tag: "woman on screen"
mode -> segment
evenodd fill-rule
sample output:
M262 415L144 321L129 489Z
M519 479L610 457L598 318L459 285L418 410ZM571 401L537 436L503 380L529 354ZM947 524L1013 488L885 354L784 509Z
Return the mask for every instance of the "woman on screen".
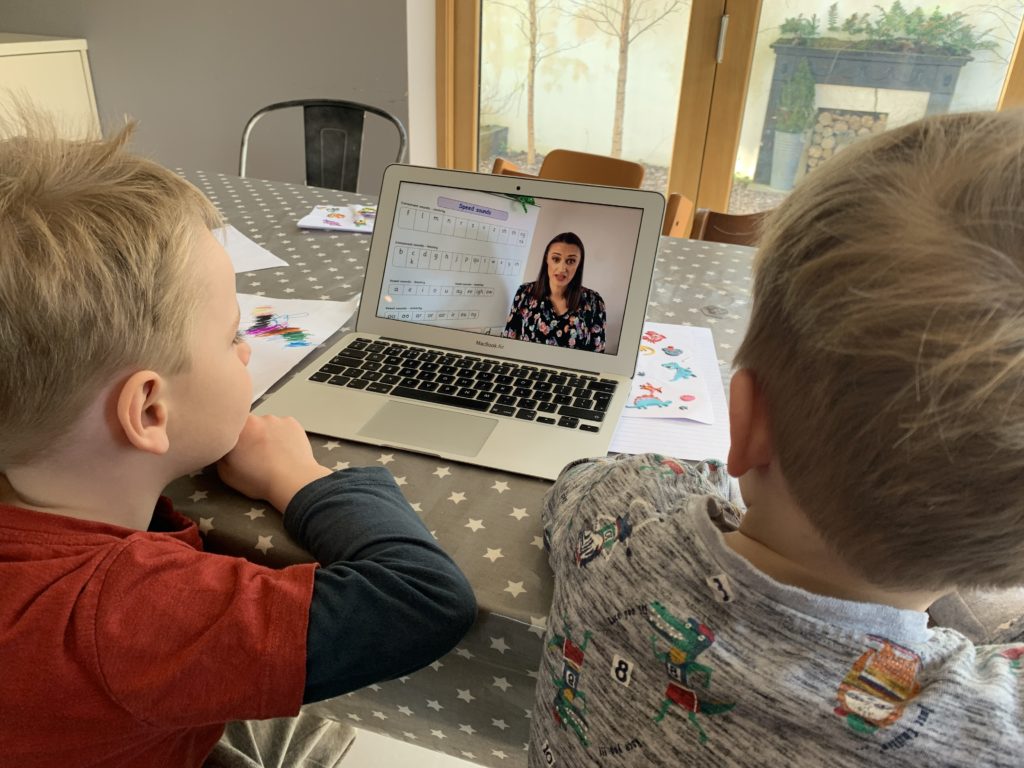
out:
M566 232L554 237L547 245L537 279L520 286L515 295L502 336L511 338L596 352L604 352L606 313L604 301L598 293L582 285L585 256L583 241L574 233Z

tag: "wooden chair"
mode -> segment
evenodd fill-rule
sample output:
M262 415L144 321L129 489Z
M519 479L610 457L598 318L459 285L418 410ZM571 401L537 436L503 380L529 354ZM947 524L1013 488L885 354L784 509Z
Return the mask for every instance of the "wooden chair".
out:
M511 162L499 157L495 159L491 174L502 175L537 178L532 174L521 171Z
M694 204L690 199L679 193L671 193L667 201L662 236L685 238L690 236L694 210Z
M639 188L644 176L644 167L638 163L600 155L557 149L547 153L536 178L599 184L603 185ZM694 203L681 194L673 193L668 198L662 235L674 237L685 237L689 236ZM518 166L500 157L495 159L492 169L493 174L529 177L534 176L519 170Z
M620 187L639 188L643 180L645 169L641 164L607 156L554 148L546 154L536 177L546 179ZM529 176L533 175L521 171L512 163L502 158L496 158L491 173L518 176Z
M746 214L728 214L702 208L697 210L690 235L693 239L739 245L756 246L760 237L762 224L769 211Z

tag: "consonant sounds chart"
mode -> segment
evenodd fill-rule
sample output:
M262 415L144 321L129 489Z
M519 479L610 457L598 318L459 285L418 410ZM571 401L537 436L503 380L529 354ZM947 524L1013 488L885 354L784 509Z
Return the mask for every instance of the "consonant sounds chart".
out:
M524 271L540 207L529 201L476 191L405 183L400 188L378 313L381 317L467 329L503 328L514 293L524 279Z

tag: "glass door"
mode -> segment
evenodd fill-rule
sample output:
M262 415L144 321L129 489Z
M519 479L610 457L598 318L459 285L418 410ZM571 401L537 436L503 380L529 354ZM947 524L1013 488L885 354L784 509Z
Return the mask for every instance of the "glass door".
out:
M979 3L968 0L931 0L925 4L871 0L776 0L762 4L727 211L746 213L772 208L781 201L796 182L856 140L931 114L954 111L987 110L999 108L1014 56L1024 10L1024 1L1007 0Z
M489 173L497 157L511 161L521 170L535 174L549 149L562 148L629 159L645 165L644 187L664 192L668 185L691 8L691 0L481 0L478 154L478 170Z
M1018 56L1024 0L926 0L771 0L438 0L438 161L441 166L490 171L497 156L533 173L549 149L564 148L624 157L646 165L646 186L664 193L682 193L701 207L740 214L777 206L794 183L858 138L937 112L1000 108L1024 103L1024 56Z

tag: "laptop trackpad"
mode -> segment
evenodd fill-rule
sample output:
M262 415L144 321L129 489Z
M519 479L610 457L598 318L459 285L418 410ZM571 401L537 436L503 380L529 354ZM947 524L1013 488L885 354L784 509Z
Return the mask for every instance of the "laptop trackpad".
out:
M425 451L468 456L476 456L497 424L497 419L465 414L400 402L391 401L378 411L357 434L387 443L413 445Z

